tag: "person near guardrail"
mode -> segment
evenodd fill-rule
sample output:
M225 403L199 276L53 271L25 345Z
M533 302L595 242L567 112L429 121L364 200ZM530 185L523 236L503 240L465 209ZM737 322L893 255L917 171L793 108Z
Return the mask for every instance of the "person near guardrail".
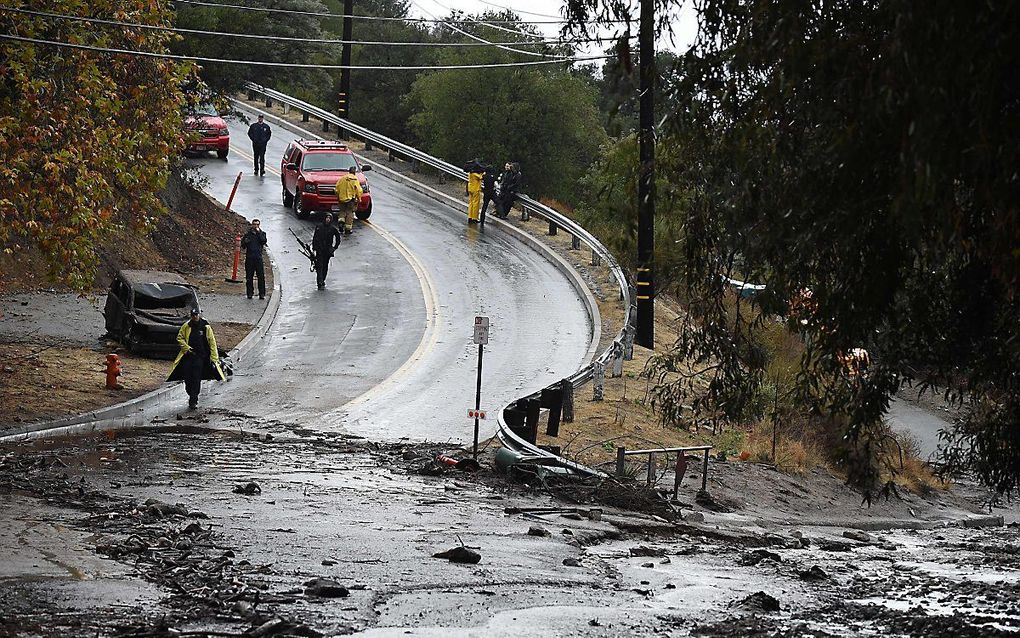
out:
M521 175L518 164L507 162L505 166L499 182L499 203L497 215L506 220L515 202L517 191L520 187Z
M201 308L193 307L190 314L190 320L179 328L177 342L181 349L172 365L167 381L184 381L186 391L189 397L189 409L197 408L202 380L226 380L219 361L219 353L212 327L201 315Z
M483 173L484 170L480 163L476 161L470 164L468 168L468 180L466 184L466 192L468 196L468 224L479 224L480 218Z
M363 190L356 175L356 168L351 166L347 173L341 176L336 185L335 190L340 206L340 212L343 216L344 234L349 235L353 232L353 223L355 212L363 194Z
M267 244L267 237L265 232L261 230L259 219L253 219L249 228L241 239L241 247L245 252L246 295L248 299L252 299L254 291L253 277L257 278L258 284L259 299L265 299L266 292L265 281L265 274L263 260L263 249Z
M328 272L329 262L341 242L341 235L339 231L333 224L333 217L332 213L325 213L322 222L316 228L314 232L311 245L314 253L317 287L320 291L325 288L325 280Z
M258 115L257 121L250 126L248 132L248 136L252 143L254 160L254 174L259 175L265 175L265 155L267 146L272 134L269 125L265 123L263 115Z
M483 165L482 190L483 199L480 214L483 220L491 202L498 215L497 182L499 175L492 165Z

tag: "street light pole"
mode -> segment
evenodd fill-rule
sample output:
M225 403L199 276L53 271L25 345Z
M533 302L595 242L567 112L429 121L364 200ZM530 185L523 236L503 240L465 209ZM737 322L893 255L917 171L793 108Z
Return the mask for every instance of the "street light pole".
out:
M349 67L351 63L351 49L353 14L353 0L344 0L344 7L343 30L342 39L346 42L342 45L341 58L341 65L345 68L341 69L339 100L339 116L345 119L349 119L350 109L350 95L351 71Z
M654 158L654 93L655 71L654 20L654 0L640 0L639 49L639 153L637 271L636 278L636 323L635 342L647 348L654 348L654 290L653 267L655 191Z

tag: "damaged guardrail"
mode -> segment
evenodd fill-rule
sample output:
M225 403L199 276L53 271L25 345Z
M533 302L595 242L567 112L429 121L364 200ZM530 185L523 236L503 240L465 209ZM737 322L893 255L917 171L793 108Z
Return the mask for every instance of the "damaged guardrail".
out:
M543 407L549 410L547 433L556 436L561 419L570 422L573 417L573 390L593 379L598 390L607 371L612 376L621 376L623 361L632 357L634 336L634 320L633 291L625 272L608 249L593 235L572 219L524 194L517 196L517 204L524 212L526 220L531 215L548 221L551 235L560 227L572 236L572 248L578 248L582 242L591 250L591 264L598 265L603 261L618 283L621 301L626 309L624 325L609 346L588 365L560 381L511 403L502 410L497 434L504 445L547 459L551 453L537 448L538 424ZM343 137L349 136L365 142L367 150L376 146L388 152L391 160L397 157L410 161L415 173L424 165L438 171L441 178L447 176L466 181L467 173L461 168L291 96L250 82L246 86L248 100L254 101L261 95L267 108L278 102L287 110L295 110L301 113L304 122L314 118L321 121L324 133L334 129ZM601 472L556 456L559 464L584 473L605 476Z

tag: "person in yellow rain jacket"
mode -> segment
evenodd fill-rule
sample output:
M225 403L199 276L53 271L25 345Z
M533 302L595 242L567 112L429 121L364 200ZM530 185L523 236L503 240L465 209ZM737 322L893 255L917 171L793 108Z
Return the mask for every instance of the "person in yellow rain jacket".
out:
M202 380L226 380L219 363L219 355L215 338L211 325L201 317L201 310L196 307L191 310L191 319L180 328L176 339L181 349L173 364L167 381L184 381L186 391L189 397L189 410L197 407Z
M348 173L342 176L338 181L336 185L336 192L340 206L340 211L343 217L344 231L345 235L351 235L353 228L353 221L355 212L363 194L363 190L356 175L356 168L352 166L348 169Z
M476 164L468 174L468 179L466 187L466 192L469 198L468 215L468 223L479 223L480 217L483 172Z

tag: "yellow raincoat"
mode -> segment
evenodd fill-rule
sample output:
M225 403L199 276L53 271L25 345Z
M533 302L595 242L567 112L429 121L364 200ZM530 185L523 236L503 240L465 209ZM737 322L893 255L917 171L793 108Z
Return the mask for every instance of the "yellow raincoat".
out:
M203 367L203 373L202 378L206 380L225 380L225 376L219 364L219 355L215 338L211 325L206 324L206 339L209 345L210 353L209 359ZM177 336L177 341L181 349L174 361L167 381L176 381L183 380L183 376L178 370L178 364L191 350L189 339L191 332L191 321L184 324L180 329Z
M468 173L467 192L469 200L468 216L470 220L479 221L481 205L482 185L483 174L478 172L472 172Z
M355 204L359 203L363 194L363 190L356 175L348 173L340 178L336 185L336 193L340 204L354 200Z

